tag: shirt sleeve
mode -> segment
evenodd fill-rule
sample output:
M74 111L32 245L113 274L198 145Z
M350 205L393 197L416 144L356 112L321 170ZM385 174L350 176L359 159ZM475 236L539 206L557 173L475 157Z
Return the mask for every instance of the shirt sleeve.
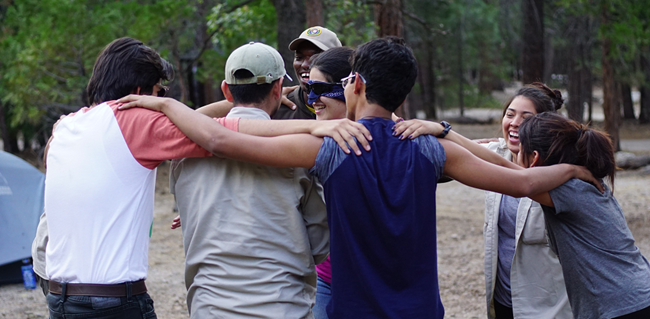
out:
M316 264L320 263L326 259L329 253L329 230L327 220L327 215L323 191L322 187L315 176L306 176L305 178L301 178L300 183L303 190L304 194L300 201L302 215L304 220L310 244L312 255Z
M413 141L418 144L421 153L435 166L436 170L436 180L439 180L443 175L444 167L446 160L446 154L444 149L437 139L431 135L421 135L414 139Z
M109 104L114 112L118 125L133 156L142 166L152 169L156 167L164 160L191 157L205 157L213 155L192 141L186 136L162 113L142 108L136 108L125 110L118 110L116 104ZM217 122L234 131L238 131L239 118L229 119L218 117Z
M566 213L570 212L575 206L576 198L579 198L584 191L584 190L581 184L582 182L576 179L572 179L554 189L550 190L549 193L553 202L555 214Z
M342 151L335 140L330 137L325 137L316 158L314 167L309 170L310 174L317 176L322 183L325 184L328 178L345 159L348 154Z

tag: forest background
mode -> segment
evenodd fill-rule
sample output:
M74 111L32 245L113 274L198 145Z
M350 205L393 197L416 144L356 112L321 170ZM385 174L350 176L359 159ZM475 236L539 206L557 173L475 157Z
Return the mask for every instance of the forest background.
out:
M602 103L605 117L604 127L611 136L615 146L620 149L618 132L621 125L650 125L650 7L646 0L379 0L372 1L330 0L143 0L135 1L81 0L0 0L0 129L4 150L13 153L41 155L54 123L60 116L77 110L88 103L85 89L96 58L105 45L122 35L137 38L153 48L175 66L176 78L169 83L171 96L194 108L223 99L219 86L222 79L225 61L232 50L249 41L261 41L279 49L291 74L292 53L287 44L309 26L322 25L336 32L344 45L355 47L374 38L387 35L397 35L405 38L417 56L419 72L417 82L400 114L406 118L423 117L436 120L444 109L459 108L461 117L468 108L501 108L501 103L492 95L513 83L545 82L552 87L565 89L568 94L566 104L568 117L590 123L593 103ZM638 90L640 112L635 112L631 96ZM594 88L603 89L602 101L595 101Z

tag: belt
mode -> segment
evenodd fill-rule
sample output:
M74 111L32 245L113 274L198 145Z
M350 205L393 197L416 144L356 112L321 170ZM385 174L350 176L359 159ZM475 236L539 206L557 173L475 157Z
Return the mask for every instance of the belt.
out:
M127 284L131 283L131 295L139 295L147 292L147 290L144 279L137 281L118 284L91 284L69 283L66 284L66 296L85 296L108 297L127 297ZM62 284L51 280L49 283L49 292L56 294L62 294Z

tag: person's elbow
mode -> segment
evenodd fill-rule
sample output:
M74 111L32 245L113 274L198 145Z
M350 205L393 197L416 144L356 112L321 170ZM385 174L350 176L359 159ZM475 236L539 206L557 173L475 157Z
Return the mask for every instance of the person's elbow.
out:
M233 148L231 144L225 136L217 135L211 135L208 139L204 148L215 156L225 158L230 156L232 152Z
M521 183L517 187L513 189L511 196L518 198L523 197L527 197L535 195L539 193L539 190L537 189L535 180L531 179L529 175L524 178L520 179Z

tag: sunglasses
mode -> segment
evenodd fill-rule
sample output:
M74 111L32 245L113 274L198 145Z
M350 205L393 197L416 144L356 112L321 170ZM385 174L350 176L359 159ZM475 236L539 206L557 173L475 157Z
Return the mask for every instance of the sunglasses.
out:
M306 86L308 92L312 92L317 95L321 95L327 93L332 92L334 87L337 86L341 86L342 83L317 82L312 82L314 83L308 84Z
M169 90L169 87L161 85L161 84L158 83L155 85L159 87L158 93L157 91L157 96L160 97L164 97Z
M341 78L341 82L344 89L348 84L354 83L356 77L355 74L352 74L342 79ZM359 76L364 84L366 84L367 83L364 77L360 74L359 75Z

